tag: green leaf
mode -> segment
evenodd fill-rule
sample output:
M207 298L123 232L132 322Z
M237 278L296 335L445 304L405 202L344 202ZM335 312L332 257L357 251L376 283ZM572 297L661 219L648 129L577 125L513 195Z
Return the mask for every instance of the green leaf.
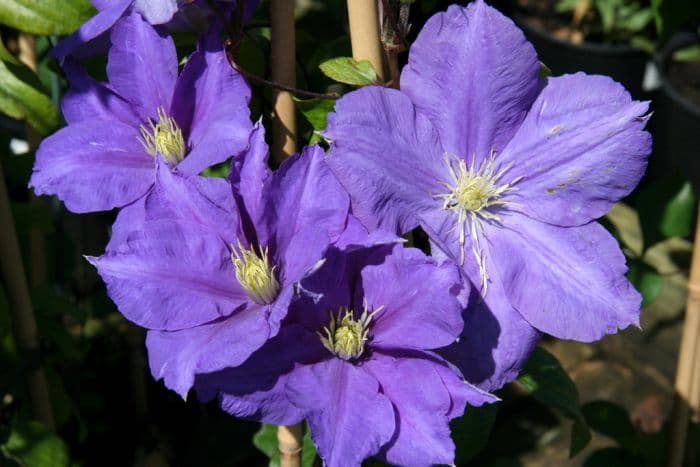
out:
M634 447L636 430L630 421L627 411L622 407L611 402L605 401L594 401L583 405L581 409L585 419L589 427L617 441L622 448L633 449Z
M277 433L277 425L262 424L260 429L253 437L253 443L255 447L266 455L270 460L269 467L280 467L280 457L278 448ZM316 449L311 439L309 430L306 428L302 447L301 464L302 467L312 467L316 458Z
M569 457L573 458L585 448L591 440L592 436L590 431L584 420L578 418L573 421L569 453Z
M554 356L540 347L537 347L524 367L516 381L537 400L547 406L558 410L568 417L573 419L575 423L580 425L572 430L572 439L570 449L570 455L572 456L579 452L587 443L590 438L590 433L585 433L588 429L579 406L579 396L576 386Z
M70 34L93 15L95 10L88 0L1 0L0 5L0 22L20 30L41 35L61 35Z
M552 76L552 72L550 68L545 64L542 62L540 62L540 68L538 77L541 79L550 76Z
M678 50L673 53L672 57L674 61L683 62L689 62L700 61L700 44L695 44L690 46L682 48Z
M673 236L683 237L689 235L693 227L693 216L695 208L695 198L690 183L679 177L667 177L650 183L640 190L635 204L638 210L645 248L646 248L665 238Z
M14 118L25 119L41 134L48 134L59 125L60 119L58 111L47 94L43 90L42 86L37 76L29 68L22 64L5 49L0 39L0 111Z
M330 99L322 99L318 98L305 100L294 98L297 107L313 127L314 131L320 131L326 128L327 124L327 115L334 110L335 101Z
M491 430L495 422L498 409L497 404L487 404L480 407L468 407L463 416L453 420L450 424L452 435L456 448L455 463L460 465L466 463L479 453L487 444Z
M9 439L4 447L13 457L18 458L23 466L30 467L66 467L70 465L68 449L63 440L51 432L41 423L34 421L17 424L13 429Z
M358 61L349 57L336 57L321 63L319 67L324 74L335 81L355 86L361 86L375 84L377 83L377 76L376 72L369 61L365 60Z
M630 262L627 276L634 286L642 295L643 299L642 306L646 306L654 302L663 288L663 279L657 271L645 263L640 260L635 259Z

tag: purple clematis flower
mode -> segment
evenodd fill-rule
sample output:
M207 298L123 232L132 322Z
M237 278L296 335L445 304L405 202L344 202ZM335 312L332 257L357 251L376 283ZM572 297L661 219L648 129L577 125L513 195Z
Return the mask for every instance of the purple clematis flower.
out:
M101 51L108 42L109 31L121 18L134 12L143 17L145 21L153 25L164 25L171 26L177 29L198 29L194 26L208 22L203 17L211 17L212 13L207 2L200 0L91 0L98 12L94 17L84 23L80 28L60 42L51 52L52 56L62 59L70 55L80 57L92 55ZM243 0L242 22L247 22L258 5L259 0ZM217 0L218 7L224 12L229 13L236 5L235 0Z
M66 71L72 87L61 104L68 126L43 141L39 148L30 184L37 194L55 194L63 200L69 210L80 213L121 208L144 196L154 183L157 157L162 157L168 165L187 175L200 173L204 169L223 161L245 149L252 129L248 106L251 91L243 78L230 68L216 33L204 37L178 77L178 61L173 40L134 13L121 19L112 31L114 45L110 48L107 70L109 84L93 81L73 60L66 61Z
M434 255L459 263L465 277L482 290L482 299L474 299L464 313L465 333L451 353L468 379L492 390L513 379L542 333L587 342L639 322L640 297L625 277L626 262L614 238L594 220L606 213L612 204L631 192L644 172L651 145L650 135L644 131L649 103L633 101L623 87L607 77L578 74L538 79L540 66L534 49L510 20L479 0L465 8L454 6L430 19L411 48L409 60L401 75L401 91L370 86L349 94L337 102L325 134L333 143L328 163L351 195L354 212L368 228L386 227L404 233L420 225L431 238Z
M329 244L340 239L348 224L349 198L325 164L322 150L318 147L308 148L300 155L288 159L272 174L267 167L267 149L262 128L258 125L252 132L249 150L233 160L231 181L183 174L178 170L172 171L161 157L156 184L145 200L144 223L136 230L126 222L118 224L116 236L126 239L117 245L113 241L104 256L89 259L106 283L109 294L125 317L148 330L147 343L152 374L158 379L164 378L165 385L185 397L196 375L239 365L278 331L299 281L317 266Z
M359 465L366 458L375 455L394 465L425 466L454 463L454 445L450 437L449 420L462 415L466 404L478 406L498 399L465 382L459 371L432 351L453 343L462 329L461 306L457 298L461 280L456 266L446 262L440 265L416 249L386 245L343 253L333 247L327 252L325 265L301 283L307 293L294 302L278 336L271 340L240 367L198 377L196 385L200 398L206 400L218 394L222 408L233 415L279 424L291 424L307 418L312 437L325 464L330 467Z

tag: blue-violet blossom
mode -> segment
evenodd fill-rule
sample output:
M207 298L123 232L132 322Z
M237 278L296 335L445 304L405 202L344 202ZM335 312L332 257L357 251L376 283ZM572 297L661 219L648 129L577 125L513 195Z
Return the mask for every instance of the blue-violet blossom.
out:
M514 23L496 10L479 0L466 7L453 6L429 19L412 46L408 63L401 73L401 91L368 86L339 99L324 134L333 142L328 164L351 195L353 211L368 228L386 227L404 233L420 225L430 236L433 255L455 261L483 296L472 300L464 312L465 333L450 353L467 377L487 389L497 388L513 378L542 333L587 342L639 322L641 298L625 277L627 266L616 240L595 220L606 213L613 203L631 192L644 173L651 145L650 135L644 131L649 103L634 101L622 86L607 77L580 73L539 79L540 64L534 49Z
M453 463L455 448L450 436L449 421L463 414L466 404L477 406L498 400L464 381L459 371L432 351L453 343L462 329L461 308L457 296L462 286L456 265L446 262L440 265L416 249L385 245L345 252L330 248L324 266L300 283L305 292L292 306L280 332L241 366L198 377L195 386L201 399L206 400L218 394L222 408L233 415L278 424L292 424L307 418L312 437L325 464L330 467L359 466L366 457L377 456L394 465L421 466Z
M130 14L119 21L112 31L113 45L109 52L107 71L109 83L98 82L90 78L72 59L66 62L65 67L71 86L62 103L62 110L68 125L43 141L39 148L30 184L37 194L55 194L63 200L69 210L80 213L121 208L143 197L155 181L157 157L162 157L170 167L176 167L183 174L199 174L203 169L224 161L246 148L252 128L248 106L251 91L244 79L230 67L217 34L213 33L204 36L178 78L178 61L173 40L163 31L148 24L138 14Z

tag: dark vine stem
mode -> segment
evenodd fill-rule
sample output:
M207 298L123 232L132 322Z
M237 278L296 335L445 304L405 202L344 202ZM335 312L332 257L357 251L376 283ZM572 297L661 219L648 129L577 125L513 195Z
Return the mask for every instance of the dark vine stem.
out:
M227 18L223 11L215 4L214 0L206 0L210 7L216 14L223 25L227 37L224 42L224 47L228 63L234 70L242 75L250 82L260 86L264 86L283 91L289 92L295 95L310 98L336 100L342 96L337 93L320 93L304 90L261 77L244 69L235 60L241 42L242 34L242 24L243 8L244 2L239 2L231 16L231 18Z

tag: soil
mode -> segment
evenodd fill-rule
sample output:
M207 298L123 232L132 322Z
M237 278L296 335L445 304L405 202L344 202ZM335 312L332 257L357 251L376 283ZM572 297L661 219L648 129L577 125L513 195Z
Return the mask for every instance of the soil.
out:
M683 62L671 61L667 68L667 75L670 82L674 89L700 109L700 61Z

